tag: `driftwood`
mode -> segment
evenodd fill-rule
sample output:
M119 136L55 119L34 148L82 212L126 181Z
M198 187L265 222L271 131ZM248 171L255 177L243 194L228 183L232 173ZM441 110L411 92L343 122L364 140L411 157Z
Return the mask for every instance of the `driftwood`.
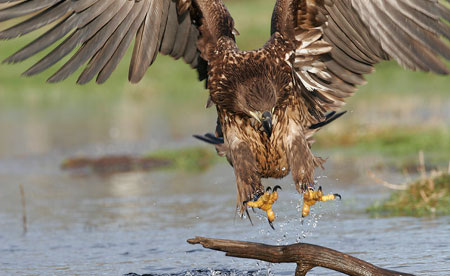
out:
M240 241L216 239L201 237L197 237L187 241L192 244L200 244L206 248L226 252L226 256L255 259L275 263L297 263L295 276L299 276L304 275L313 268L318 266L338 271L353 276L358 276L381 275L388 276L413 275L384 269L371 264L341 252L321 246L304 243L300 243L284 246L276 246L258 243Z

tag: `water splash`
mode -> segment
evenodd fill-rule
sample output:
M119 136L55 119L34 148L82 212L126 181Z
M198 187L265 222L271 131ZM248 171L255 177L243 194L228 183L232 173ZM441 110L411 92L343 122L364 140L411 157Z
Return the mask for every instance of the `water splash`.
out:
M257 261L256 264L257 268L258 266L257 273L254 275L259 275L272 276L274 275L272 271L272 266L273 268L274 264L266 262L261 261Z

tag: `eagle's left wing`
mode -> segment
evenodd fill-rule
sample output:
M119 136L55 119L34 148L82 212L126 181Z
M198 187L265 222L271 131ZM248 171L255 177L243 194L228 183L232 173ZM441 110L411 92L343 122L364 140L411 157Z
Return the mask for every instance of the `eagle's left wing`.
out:
M290 62L296 73L296 77L304 88L307 97L313 99L314 104L311 108L323 113L324 112L337 109L344 104L344 99L354 94L357 85L365 84L364 74L373 72L375 64L383 60L394 59L405 68L448 75L449 70L441 58L450 60L450 46L441 37L450 38L450 25L443 20L450 21L450 10L437 0L372 0L368 1L354 0L277 0L272 19L272 33L278 32L295 44L295 54L291 57Z

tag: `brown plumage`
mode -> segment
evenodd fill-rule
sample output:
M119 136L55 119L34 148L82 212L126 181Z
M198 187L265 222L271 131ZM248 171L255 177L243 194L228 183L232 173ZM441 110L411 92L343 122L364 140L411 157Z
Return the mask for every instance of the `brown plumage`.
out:
M13 2L0 10L0 22L23 16L31 15L19 23L0 33L0 39L12 39L56 22L51 28L34 41L4 61L10 63L19 62L51 46L63 37L68 36L55 49L24 73L27 77L44 71L78 47L76 53L47 81L56 82L65 79L81 66L86 65L78 80L82 85L96 76L98 84L106 81L135 38L134 48L129 71L129 80L137 83L159 53L182 59L198 71L200 80L207 79L211 103L217 105L218 123L215 136L210 134L199 138L216 145L218 153L226 157L235 170L238 194L237 202L243 211L243 203L262 191L261 178L281 178L291 172L298 191L302 193L307 185L313 185L314 169L324 161L311 153L312 135L323 126L341 115L339 114L326 115L342 106L345 98L354 94L357 85L365 84L364 75L373 71L373 65L383 60L394 59L405 68L443 74L450 73L442 59L450 60L450 47L441 37L450 38L450 27L444 20L450 21L450 10L435 0L385 0L371 1L349 0L277 0L272 18L271 38L260 50L240 51L235 44L233 20L222 2L218 0L22 0L0 0L1 3Z

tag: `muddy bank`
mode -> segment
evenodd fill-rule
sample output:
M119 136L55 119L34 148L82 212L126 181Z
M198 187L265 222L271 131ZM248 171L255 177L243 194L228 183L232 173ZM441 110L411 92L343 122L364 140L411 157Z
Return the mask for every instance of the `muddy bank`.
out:
M74 157L67 158L61 165L61 169L78 175L93 174L108 175L118 173L142 171L150 171L162 169L174 169L186 171L203 171L215 164L220 159L212 148L193 147L185 148L167 150L159 150L143 156L129 155L105 155L97 158L84 156Z

